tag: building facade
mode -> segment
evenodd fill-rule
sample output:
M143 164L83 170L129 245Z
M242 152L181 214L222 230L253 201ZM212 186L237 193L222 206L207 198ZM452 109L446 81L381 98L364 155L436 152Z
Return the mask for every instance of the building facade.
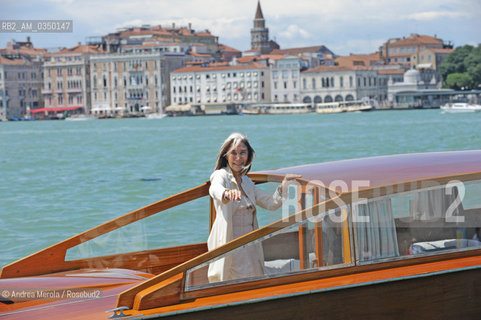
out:
M287 56L289 55L278 58L273 58L269 59L270 77L271 90L270 91L270 101L274 103L297 103L301 102L300 91L300 83L301 79L300 72L302 59L296 56Z
M419 52L419 54L412 56L411 63L411 67L420 70L430 70L439 71L439 67L447 56L455 50L448 48L429 48Z
M268 67L255 62L248 65L224 66L211 67L207 66L196 66L186 67L172 72L170 76L172 104L176 105L189 104L215 104L219 105L265 103L270 99L268 84L270 76Z
M383 91L383 87L379 79L378 72L374 70L358 70L346 67L332 66L320 66L315 68L301 72L301 93L303 103L326 103L335 101L339 102L346 101L360 100L366 98L375 99L379 101L387 94Z
M162 113L165 106L170 105L169 74L172 70L182 67L189 58L184 54L156 53L136 53L132 52L119 54L107 54L92 56L90 60L92 101L92 113L101 116L127 115L136 116L151 113Z
M37 61L32 61L24 57L20 56L9 58L0 55L0 120L7 120L29 118L29 111L38 108L42 106L41 93L42 82L41 71L41 62Z
M440 39L435 36L431 36L415 34L412 34L408 37L390 39L381 46L379 52L380 50L381 57L391 64L402 64L408 66L410 66L413 60L419 61L419 53L427 49L439 49L453 47L449 44L445 44L442 39Z
M76 107L83 108L85 113L91 113L90 71L89 60L92 55L104 52L97 47L78 44L78 46L60 51L52 54L46 58L43 67L43 76L44 74L42 94L46 108L69 108Z

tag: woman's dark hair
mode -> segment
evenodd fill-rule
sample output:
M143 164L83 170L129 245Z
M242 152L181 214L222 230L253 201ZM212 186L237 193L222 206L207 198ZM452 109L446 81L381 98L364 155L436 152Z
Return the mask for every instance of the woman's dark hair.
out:
M255 152L249 143L247 138L244 134L238 133L232 133L224 142L220 149L217 159L215 169L216 170L223 168L228 167L227 154L241 143L243 143L247 148L248 153L248 157L244 168L240 174L244 175L249 172L250 168L255 156Z

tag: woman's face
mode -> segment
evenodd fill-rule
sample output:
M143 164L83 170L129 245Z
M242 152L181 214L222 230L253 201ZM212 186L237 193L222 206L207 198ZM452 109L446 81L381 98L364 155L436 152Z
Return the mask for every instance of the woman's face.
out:
M232 149L227 153L227 157L228 163L231 169L234 174L240 174L241 172L244 168L246 164L248 157L248 149L244 143L240 142L236 147Z

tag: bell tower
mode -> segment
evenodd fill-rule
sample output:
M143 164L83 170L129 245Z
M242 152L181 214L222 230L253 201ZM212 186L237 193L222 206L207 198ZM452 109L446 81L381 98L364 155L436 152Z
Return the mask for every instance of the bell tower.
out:
M270 53L272 50L269 43L269 30L265 26L265 20L261 9L260 0L258 2L255 17L253 23L253 27L251 30L251 49L258 50L262 54Z

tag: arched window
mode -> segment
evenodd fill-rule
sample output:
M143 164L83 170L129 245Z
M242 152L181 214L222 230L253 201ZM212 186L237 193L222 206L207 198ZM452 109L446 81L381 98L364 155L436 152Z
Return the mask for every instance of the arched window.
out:
M322 98L319 96L315 96L314 100L314 103L318 104L316 103L322 103Z
M326 103L333 102L333 98L329 95L328 95L324 98L324 102Z
M303 98L303 103L311 103L312 101L311 97L307 96Z
M346 96L346 101L354 101L354 97L350 94Z
M343 101L343 97L340 95L336 95L335 100L337 102L342 102Z

